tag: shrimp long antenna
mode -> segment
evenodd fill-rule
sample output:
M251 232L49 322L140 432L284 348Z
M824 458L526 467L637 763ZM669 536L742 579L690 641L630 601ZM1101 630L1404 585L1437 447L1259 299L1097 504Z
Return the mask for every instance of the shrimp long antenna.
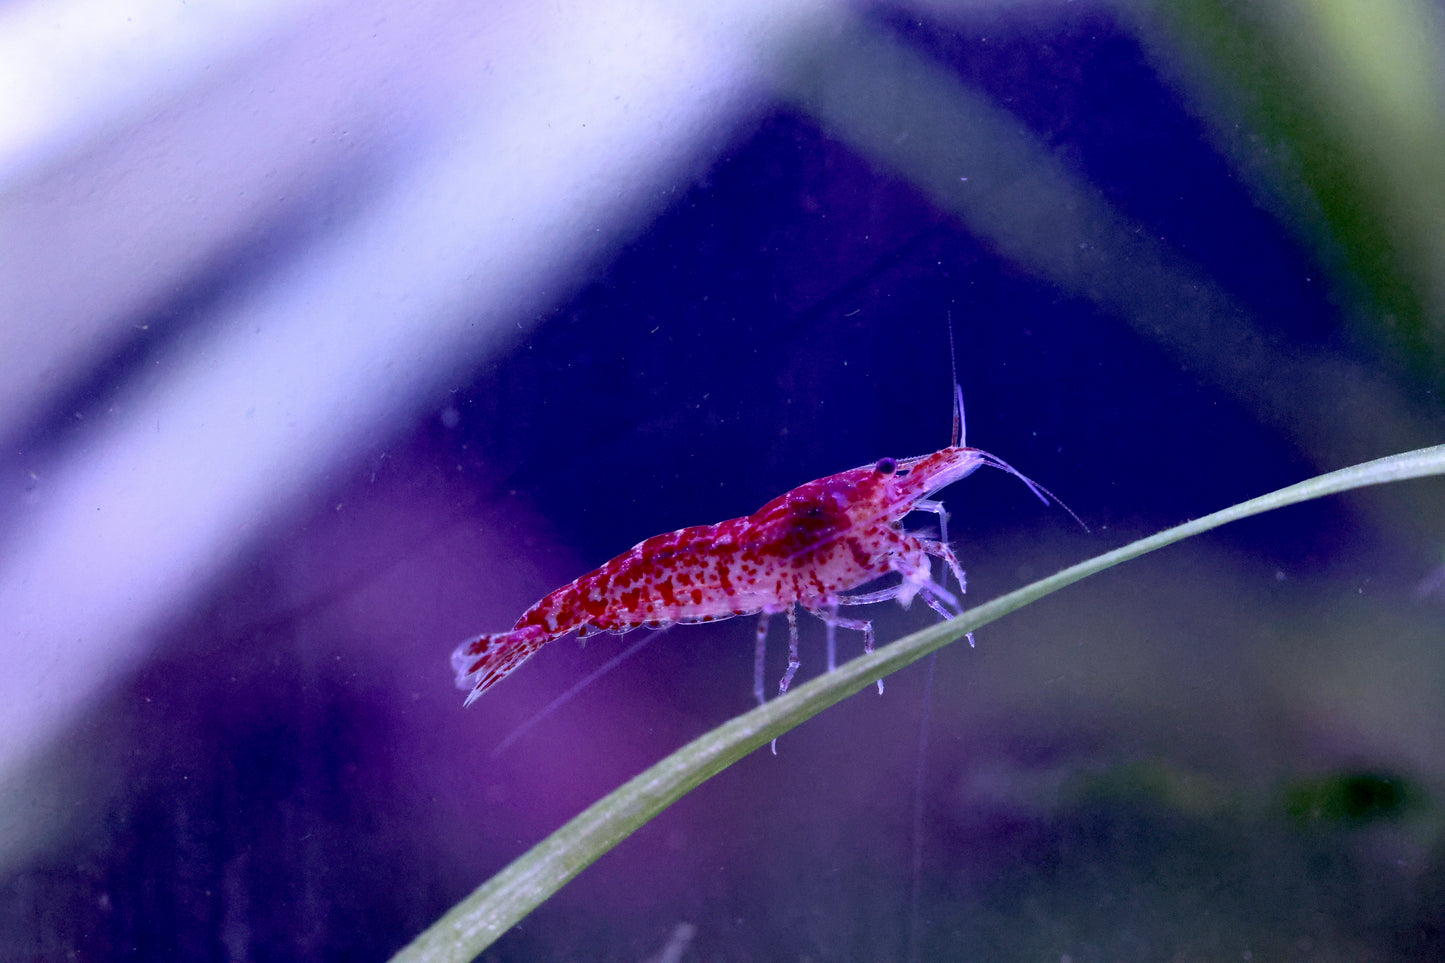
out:
M966 435L963 399L957 372L956 351L950 310L947 314L948 320L948 330L950 349L950 359L952 380L954 391L953 406L952 447L963 447Z
M1021 480L1045 505L1055 504L1064 509L1087 533L1091 530L1072 509L1051 491L1022 473L1006 462L994 455L974 449L982 458L982 463L1006 472Z
M952 447L964 447L966 431L963 400L961 385L955 382L954 387L954 413Z
M490 755L495 758L520 739L536 725L569 702L584 690L616 668L623 662L643 649L664 632L658 631L649 633L612 658L550 702L500 741Z

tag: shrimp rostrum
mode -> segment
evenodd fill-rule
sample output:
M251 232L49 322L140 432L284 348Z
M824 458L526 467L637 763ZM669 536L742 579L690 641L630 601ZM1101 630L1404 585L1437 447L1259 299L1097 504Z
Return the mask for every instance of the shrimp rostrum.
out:
M939 559L964 589L965 574L947 539L945 506L929 496L987 465L1019 477L1046 505L1052 494L994 455L965 445L961 392L955 388L954 438L948 447L919 457L879 461L809 482L775 498L750 515L655 536L541 599L523 614L509 631L475 637L458 646L451 657L458 687L468 691L468 705L547 643L574 632L580 637L759 614L754 693L761 703L764 641L770 616L785 614L789 629L789 663L778 690L786 692L799 666L797 606L813 614L827 626L830 662L837 627L862 632L865 652L874 651L872 622L840 614L843 607L895 600L905 607L918 597L945 619L960 611L958 598L933 576L933 559ZM939 521L938 538L905 531L902 519L914 511L935 513ZM861 594L845 594L889 574L900 576L897 584Z

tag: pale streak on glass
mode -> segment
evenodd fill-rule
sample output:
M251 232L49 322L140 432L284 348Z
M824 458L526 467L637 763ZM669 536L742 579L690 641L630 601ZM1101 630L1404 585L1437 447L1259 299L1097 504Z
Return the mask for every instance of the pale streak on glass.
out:
M183 90L210 66L255 43L260 36L315 4L293 0L214 0L188 4L167 0L58 0L22 0L0 8L0 184L1 191L68 148L83 143L166 91Z

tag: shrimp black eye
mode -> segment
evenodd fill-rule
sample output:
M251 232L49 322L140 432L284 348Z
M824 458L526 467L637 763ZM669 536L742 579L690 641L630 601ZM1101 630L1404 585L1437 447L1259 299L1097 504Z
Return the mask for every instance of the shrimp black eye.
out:
M896 461L892 458L886 457L879 460L874 468L878 473L886 475L892 474L896 469Z

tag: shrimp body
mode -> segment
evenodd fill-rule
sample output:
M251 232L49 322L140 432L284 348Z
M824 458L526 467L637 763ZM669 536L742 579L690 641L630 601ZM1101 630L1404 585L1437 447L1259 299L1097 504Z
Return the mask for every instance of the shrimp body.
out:
M1015 474L1047 503L1044 490L992 454L962 445L961 419L956 420L954 444L930 454L901 460L891 458L811 481L775 498L750 515L654 536L543 598L524 613L510 631L478 636L457 647L451 659L458 687L468 691L468 705L548 642L574 632L584 639L593 634L760 615L758 667L769 615L785 613L790 625L790 665L779 689L785 692L798 666L795 605L824 620L830 636L837 626L864 632L865 651L873 651L872 623L840 616L838 607L896 599L905 607L917 596L946 619L954 616L944 605L958 606L955 596L932 579L932 558L941 558L963 587L964 573L945 536L943 506L927 496L987 465ZM902 518L914 511L931 511L940 517L940 539L904 532ZM894 572L902 577L899 585L860 595L841 594ZM760 673L754 693L763 699Z

